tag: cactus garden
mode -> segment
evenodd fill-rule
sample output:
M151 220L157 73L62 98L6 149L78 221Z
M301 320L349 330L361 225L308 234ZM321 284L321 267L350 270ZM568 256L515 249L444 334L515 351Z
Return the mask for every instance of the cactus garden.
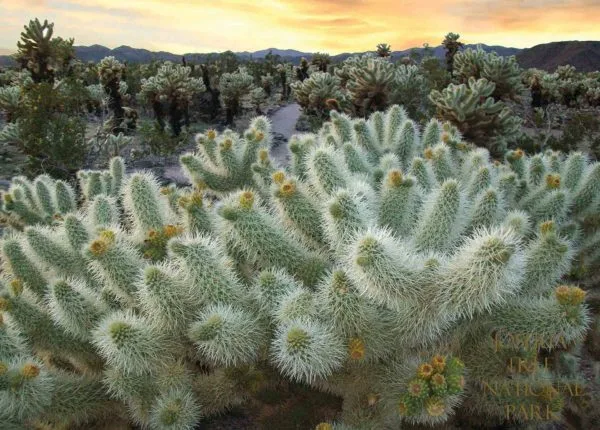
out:
M74 40L54 36L54 24L34 19L24 26L13 66L0 71L0 152L4 185L0 198L0 429L125 429L176 430L243 428L342 430L595 428L600 420L600 128L582 120L600 106L600 75L561 65L553 72L522 68L515 57L464 46L458 34L449 32L442 41L445 57L438 59L426 45L420 54L395 58L390 45L381 42L372 52L339 60L320 51L295 63L270 53L262 60L241 60L230 51L204 61L128 63L111 56L87 64L75 57ZM283 127L276 112L292 108L299 116ZM177 181L165 174L166 167L177 173Z

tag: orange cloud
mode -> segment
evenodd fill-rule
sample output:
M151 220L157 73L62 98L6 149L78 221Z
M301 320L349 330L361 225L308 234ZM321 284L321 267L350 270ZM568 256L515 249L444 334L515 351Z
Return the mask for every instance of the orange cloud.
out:
M449 30L460 33L464 41L520 47L556 40L600 40L600 2L593 0L313 0L54 0L0 0L0 48L13 49L24 24L33 17L47 18L55 23L56 35L75 38L76 44L102 44L113 47L124 44L156 50L161 49L177 53L233 50L238 51L263 49L268 47L289 48L310 51L324 51L332 53L371 50L379 42L391 43L393 49L403 49L427 43L437 46Z

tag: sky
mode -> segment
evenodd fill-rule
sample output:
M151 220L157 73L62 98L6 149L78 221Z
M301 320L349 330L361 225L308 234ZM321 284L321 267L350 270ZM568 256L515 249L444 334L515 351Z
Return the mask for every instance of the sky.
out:
M316 0L0 0L0 55L14 51L24 24L36 17L54 22L55 35L75 39L75 45L99 44L112 48L124 45L156 51L163 50L178 54L194 52L251 51L268 48L293 49L310 52L327 52L331 54L372 50L379 43L389 43L394 51L421 46L426 43L436 47L448 31L459 33L463 42L523 48L552 41L569 40L600 40L600 0Z

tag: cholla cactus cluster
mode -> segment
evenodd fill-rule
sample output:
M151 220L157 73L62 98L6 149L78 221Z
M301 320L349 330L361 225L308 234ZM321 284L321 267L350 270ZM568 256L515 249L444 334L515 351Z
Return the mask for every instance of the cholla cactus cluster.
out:
M123 122L125 118L125 111L123 105L123 93L121 92L122 84L122 80L125 70L125 65L115 59L115 57L110 56L102 59L98 65L98 72L100 83L103 87L108 99L107 105L113 116L112 121L112 130L115 134L124 130L123 126Z
M219 80L219 87L221 102L226 111L227 123L230 124L233 122L233 118L239 113L244 101L248 99L254 87L254 78L249 74L245 68L240 68L232 73L224 73Z
M583 73L579 73L573 66L567 65L565 66L559 66L554 73L549 73L545 71L537 69L529 69L523 73L523 79L530 88L532 92L537 91L539 94L539 100L538 105L543 106L552 103L556 103L571 107L593 107L600 106L600 72Z
M54 23L49 23L46 19L42 24L37 18L29 21L28 25L24 26L24 30L21 34L21 39L17 43L18 52L16 54L15 58L22 68L29 71L34 82L53 82L55 75L59 72L65 71L73 57L74 59L73 39L65 40L59 37L53 37L54 31Z
M315 111L326 116L332 108L352 114L366 116L375 111L382 111L394 104L402 104L410 113L415 114L422 109L422 102L428 90L425 78L417 66L392 63L388 57L375 57L371 55L350 57L335 69L335 74L320 72L313 73L307 80L293 84L292 88L298 103L308 111ZM333 103L324 103L329 99Z
M494 100L493 96L496 87L494 83L484 78L477 79L470 77L467 84L451 84L441 91L433 90L429 97L436 107L438 118L453 123L467 139L477 144L488 148L494 156L502 156L510 143L515 142L520 132L521 122L503 102Z
M522 71L517 63L515 56L504 57L496 54L495 52L487 53L481 49L468 49L459 52L454 56L453 74L462 83L467 83L472 76L476 79L485 78L486 80L495 84L494 92L491 95L496 100L516 99L523 94L524 88L521 78Z
M488 422L502 422L515 393L490 394L486 383L529 384L546 394L525 397L529 405L548 407L558 415L568 393L559 387L570 380L542 366L539 347L557 351L581 340L590 322L583 289L561 284L577 252L599 236L581 234L588 217L598 215L600 164L590 164L582 154L547 153L529 157L519 151L511 152L506 163L492 162L487 151L465 144L456 128L432 119L422 131L398 105L356 121L335 111L317 135L296 136L291 143L294 158L288 170L276 167L268 160L268 120L258 117L243 135L209 132L198 137L199 152L180 158L194 186L161 188L150 173L125 174L121 159L114 159L109 171L81 172L81 206L68 186L41 176L32 185L18 178L3 200L14 205L4 208L28 225L5 236L0 244L4 266L0 305L0 419L10 428L29 425L71 426L123 421L154 429L192 429L202 417L216 414L287 378L343 397L342 425L322 424L320 428L370 429L397 428L403 423L432 425L447 422L462 407ZM506 360L512 356L528 360L527 374L511 371ZM45 218L35 225L26 217L35 205L43 211ZM205 195L211 188L223 197L216 206Z
M299 105L307 112L312 112L318 115L328 115L329 110L332 108L330 101L335 100L337 104L345 102L345 94L342 92L340 79L325 72L315 72L308 78L303 81L297 81L290 85L295 98Z
M191 68L169 62L165 62L158 70L156 75L142 81L140 96L142 100L152 106L157 121L161 128L164 129L164 116L166 112L169 117L169 123L172 133L178 137L180 133L183 125L189 126L189 112L188 110L194 96L206 90L206 87L201 79L191 77Z

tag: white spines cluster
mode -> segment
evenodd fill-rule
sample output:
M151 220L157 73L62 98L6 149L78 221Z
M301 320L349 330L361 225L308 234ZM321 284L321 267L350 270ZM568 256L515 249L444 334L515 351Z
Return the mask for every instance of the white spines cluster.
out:
M198 151L180 159L193 185L183 188L161 187L151 173L126 174L122 160L114 159L107 171L80 171L81 199L68 184L43 176L31 181L16 177L4 198L3 210L19 221L1 240L0 323L0 421L18 427L30 422L66 426L129 422L142 427L191 429L202 419L252 398L257 401L263 388L283 387L282 380L296 381L344 398L341 420L351 428L397 428L403 424L438 424L447 422L460 407L500 424L512 396L488 396L481 381L494 381L512 386L522 380L506 372L506 361L515 355L532 361L526 380L549 395L526 397L532 406L560 412L561 402L551 385L571 381L537 360L538 348L553 349L580 343L591 320L583 289L566 283L566 274L599 264L598 234L590 220L598 216L600 167L579 153L563 154L552 151L530 157L517 150L508 153L505 162L493 162L488 151L467 145L455 127L433 119L420 128L399 105L357 121L336 111L318 134L291 138L292 162L286 169L269 160L270 124L265 117L256 118L244 134L208 131L197 137ZM215 205L208 193L221 197Z

